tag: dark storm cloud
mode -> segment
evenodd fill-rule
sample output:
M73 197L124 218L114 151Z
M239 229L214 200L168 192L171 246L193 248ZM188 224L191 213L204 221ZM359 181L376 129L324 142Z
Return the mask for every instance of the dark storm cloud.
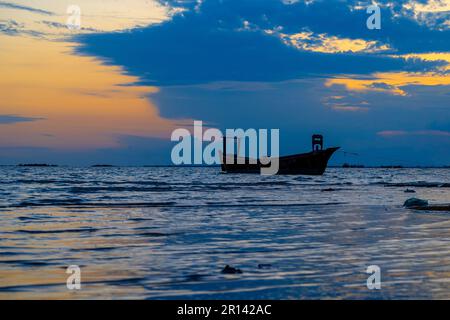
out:
M414 60L408 61L379 54L335 53L334 54L303 51L283 43L280 38L266 34L263 30L284 26L283 32L300 32L306 28L311 31L355 39L363 36L370 39L381 38L368 31L365 25L366 13L351 11L339 2L331 1L315 3L308 6L300 2L288 6L279 1L257 1L239 0L221 1L212 0L204 2L198 10L192 9L175 16L169 21L159 25L136 29L127 32L84 35L77 38L81 43L78 53L99 56L106 62L123 66L128 72L140 76L144 82L157 85L191 84L218 81L280 81L308 76L350 73L355 74L400 70L418 71L433 67L435 63ZM410 30L421 44L423 51L425 37L434 34L429 30L421 37L422 28L411 22L416 27ZM245 20L258 27L255 29L243 30ZM382 40L391 38L388 31Z
M149 98L158 106L161 116L178 119L192 118L215 124L220 128L280 128L282 155L310 149L310 134L317 132L326 135L326 145L342 145L344 151L359 153L358 162L369 164L387 164L395 162L411 165L420 164L445 164L450 157L450 139L444 136L435 141L429 137L381 137L376 132L397 130L414 131L426 130L430 127L446 127L449 122L448 86L422 86L418 84L409 84L402 87L409 95L403 96L389 94L390 85L381 81L375 82L368 91L350 92L343 86L324 87L324 79L336 76L366 79L374 79L372 73L404 71L421 72L435 70L443 62L428 62L418 59L406 60L387 55L429 52L449 52L449 30L432 24L437 20L420 21L410 12L404 10L402 1L391 3L381 0L382 30L368 30L366 26L367 13L365 9L369 3L352 1L298 1L288 5L279 0L207 0L202 2L192 1L168 1L172 5L187 9L162 24L121 32L83 35L76 39L80 42L78 54L98 56L106 63L123 66L128 73L139 76L143 83L159 86L160 90ZM320 38L360 39L386 46L386 51L367 53L327 53L306 51L287 44L278 36L282 33L289 35L301 32L309 32L315 35L307 44L313 46L320 45ZM349 161L340 153L332 160L338 163Z

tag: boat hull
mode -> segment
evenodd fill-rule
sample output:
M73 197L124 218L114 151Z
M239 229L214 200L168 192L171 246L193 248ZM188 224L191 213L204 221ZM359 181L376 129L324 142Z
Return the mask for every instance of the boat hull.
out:
M279 169L277 174L282 175L321 175L325 172L329 160L335 151L339 149L338 147L315 151L308 153L279 157ZM227 161L222 160L222 171L226 173L261 173L261 168L271 166L262 164L258 159L255 163L250 163L250 158L239 158L235 157L234 160L227 155ZM237 163L239 159L241 163Z

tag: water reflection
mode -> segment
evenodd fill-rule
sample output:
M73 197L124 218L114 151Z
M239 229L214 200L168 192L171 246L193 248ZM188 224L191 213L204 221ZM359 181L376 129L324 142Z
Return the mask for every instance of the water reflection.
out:
M324 298L331 299L450 298L450 220L447 213L417 212L400 207L405 198L404 187L384 186L380 181L395 183L408 181L412 176L422 178L415 172L399 172L396 176L381 170L351 171L332 169L321 178L287 177L234 176L217 174L217 169L112 168L108 169L58 168L32 169L2 168L4 175L0 235L0 298L78 299L119 298L160 299L164 298L301 299ZM82 290L69 292L66 287L66 268L70 265L80 265L82 272ZM433 202L450 202L448 188L416 187L417 193ZM367 290L365 268L374 264L380 266L382 273L382 290ZM229 275L220 272L226 264L239 267L243 274ZM442 181L446 171L424 173L429 181ZM333 192L321 192L329 186L333 186ZM162 172L172 178L162 178ZM81 193L76 188L86 188Z

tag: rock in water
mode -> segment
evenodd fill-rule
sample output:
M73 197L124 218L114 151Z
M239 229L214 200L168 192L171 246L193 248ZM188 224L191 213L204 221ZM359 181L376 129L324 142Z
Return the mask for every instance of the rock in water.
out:
M222 271L223 274L241 274L242 272L241 270L233 267L231 267L228 265L226 265L224 269Z
M429 201L416 198L411 198L407 200L406 200L404 204L404 207L408 208L415 207L424 207L428 206L428 202Z
M407 189L403 192L408 193L415 193L416 191L412 189Z

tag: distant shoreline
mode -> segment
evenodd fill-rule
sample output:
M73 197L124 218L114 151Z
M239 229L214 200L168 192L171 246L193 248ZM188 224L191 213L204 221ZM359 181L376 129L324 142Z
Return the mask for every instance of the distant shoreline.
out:
M172 165L168 164L156 165L120 165L104 164L82 165L67 165L45 164L0 164L0 167L36 168L71 168L69 167L78 168L102 168L106 169L111 168L220 168L220 165ZM355 169L396 169L394 170L403 169L450 169L450 166L413 166L391 165L368 166L362 165L349 165L344 164L340 165L329 165L328 168Z

